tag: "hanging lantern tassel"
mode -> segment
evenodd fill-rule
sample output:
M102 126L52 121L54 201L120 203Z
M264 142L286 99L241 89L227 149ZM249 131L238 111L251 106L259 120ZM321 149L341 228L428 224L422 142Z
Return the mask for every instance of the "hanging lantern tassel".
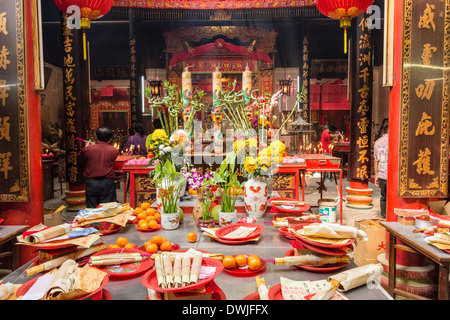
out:
M344 17L340 19L340 27L344 29L344 53L347 54L347 47L348 43L347 36L347 28L350 28L351 26L351 18L345 17Z

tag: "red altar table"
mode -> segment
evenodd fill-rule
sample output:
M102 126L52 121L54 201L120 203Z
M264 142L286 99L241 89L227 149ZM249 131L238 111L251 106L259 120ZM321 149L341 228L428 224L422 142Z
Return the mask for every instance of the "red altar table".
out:
M130 166L124 165L122 168L123 175L126 176L126 173L129 173L130 184L130 206L133 208L140 205L142 202L147 201L151 203L156 200L156 188L153 183L151 177L150 179L149 174L154 168L154 166ZM127 184L124 178L124 185L123 189L124 203L127 202ZM151 195L154 194L154 197Z

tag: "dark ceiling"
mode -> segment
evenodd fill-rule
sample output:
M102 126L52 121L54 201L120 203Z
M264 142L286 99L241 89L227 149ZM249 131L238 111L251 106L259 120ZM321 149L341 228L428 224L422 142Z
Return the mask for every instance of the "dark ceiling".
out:
M162 31L185 26L208 25L219 24L230 25L245 25L275 30L278 34L274 58L276 67L298 67L300 62L302 31L303 27L308 24L311 36L311 58L316 59L346 59L343 49L343 30L339 28L339 22L316 14L315 18L283 19L261 19L233 21L179 20L155 20L135 19L134 27L136 31L144 68L164 68L166 60L164 39L162 35ZM106 66L129 66L129 47L130 23L128 17L129 10L122 8L113 8L110 13L101 19L92 23L91 28L86 34L90 44L91 67ZM62 67L61 18L61 13L52 0L42 0L44 56L45 62ZM375 44L374 65L381 65L382 30L375 30L374 34ZM380 2L382 7L383 1L379 0L374 3Z

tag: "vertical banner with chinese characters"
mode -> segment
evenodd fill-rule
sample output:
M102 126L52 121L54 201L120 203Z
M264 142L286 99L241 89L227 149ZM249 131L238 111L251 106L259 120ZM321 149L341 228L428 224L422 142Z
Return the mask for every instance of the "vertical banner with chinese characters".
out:
M29 202L30 185L29 180L29 167L27 114L27 104L25 70L24 23L24 12L22 0L0 0L0 202Z
M76 185L84 183L84 179L83 175L84 167L82 163L80 163L78 154L80 150L80 146L75 137L86 138L90 115L89 112L89 82L87 64L83 57L83 52L82 31L79 29L69 29L67 26L67 17L63 15L62 20L63 66L63 80L65 125L66 147L66 169L68 182L70 186Z
M449 109L450 37L450 0L437 0L419 1L405 0L403 11L403 61L401 111L399 190L399 196L411 198L448 197L448 151L449 147L448 134Z
M351 82L352 91L351 98L351 125L350 154L349 158L350 166L350 171L349 176L351 180L367 184L371 176L371 137L373 76L372 53L373 47L372 32L367 25L367 15L363 14L355 19L352 41L351 64Z
M306 30L303 35L302 52L300 71L299 92L301 92L304 87L305 99L301 106L301 115L304 121L311 123L310 116L310 86L311 66L310 39L308 30Z

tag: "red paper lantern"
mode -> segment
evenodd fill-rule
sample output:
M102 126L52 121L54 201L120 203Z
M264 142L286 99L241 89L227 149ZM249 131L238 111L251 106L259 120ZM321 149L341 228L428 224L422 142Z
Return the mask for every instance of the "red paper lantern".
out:
M108 13L111 9L114 0L54 0L55 3L60 10L64 13L66 13L69 6L75 5L80 8L81 16L81 27L89 29L91 20L99 19Z
M316 6L319 11L323 14L333 19L340 20L340 27L344 28L345 42L344 47L345 54L347 51L347 30L351 25L351 19L356 17L362 14L373 4L374 0L316 0Z

